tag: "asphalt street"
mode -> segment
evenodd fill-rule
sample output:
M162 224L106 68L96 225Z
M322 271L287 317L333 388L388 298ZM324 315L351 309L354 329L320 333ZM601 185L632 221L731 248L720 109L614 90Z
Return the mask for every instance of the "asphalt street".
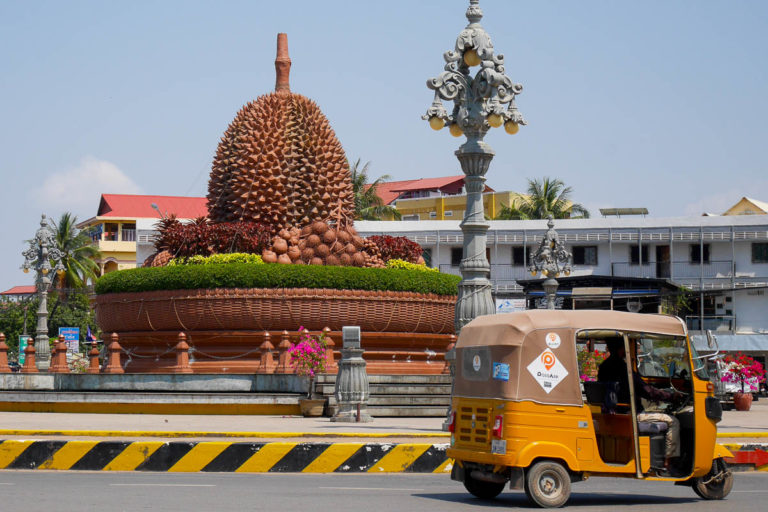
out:
M123 511L263 511L286 510L350 512L371 512L399 510L437 511L441 512L494 510L514 508L532 509L522 491L506 491L494 501L481 501L468 494L461 484L451 481L447 475L403 474L247 474L195 473L190 474L11 471L0 473L0 510L5 512L96 511L102 512ZM688 488L662 483L617 479L594 478L574 485L571 499L566 506L570 509L615 511L630 510L669 512L694 511L761 510L759 503L768 500L768 472L737 473L734 488L727 500L711 502L702 501Z

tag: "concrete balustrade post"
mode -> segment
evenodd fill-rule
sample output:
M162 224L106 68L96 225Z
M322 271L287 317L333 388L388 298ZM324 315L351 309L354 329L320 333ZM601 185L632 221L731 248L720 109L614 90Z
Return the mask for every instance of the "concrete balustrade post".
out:
M36 356L35 358L36 350L33 344L29 343L24 351L25 355L25 361L23 366L20 373L39 373L36 364Z
M11 370L8 364L7 351L8 353L8 347L5 341L6 337L3 333L0 333L0 373L10 373Z
M121 363L121 358L122 348L119 343L119 336L114 332L109 336L110 342L107 348L106 365L103 371L106 374L123 374L124 370Z
M260 346L260 364L258 370L259 373L274 373L275 365L272 352L274 347L270 340L271 338L270 333L265 331L263 336L264 340Z
M326 366L325 373L334 373L338 371L338 366L335 361L335 356L334 352L335 348L335 343L331 337L330 334L331 331L329 327L325 327L322 331L325 338L326 344Z
M54 350L51 359L51 363L48 369L49 373L71 373L68 365L66 356L67 354L67 345L64 336L60 335L54 345Z
M100 371L100 367L99 362L100 352L98 348L97 340L94 340L91 345L91 349L89 353L89 367L86 373L89 374L98 374Z
M178 341L175 347L176 353L176 365L172 368L173 373L180 373L187 374L194 373L189 362L189 345L186 340L187 338L185 333L181 332L178 336Z
M291 360L289 352L288 352L291 346L289 331L284 330L281 337L281 341L278 346L278 364L276 372L279 373L293 373L294 370L291 365Z

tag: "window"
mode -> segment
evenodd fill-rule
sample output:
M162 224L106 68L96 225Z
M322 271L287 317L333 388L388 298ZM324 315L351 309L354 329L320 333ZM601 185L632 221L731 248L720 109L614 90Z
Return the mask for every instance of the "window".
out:
M511 266L522 267L526 266L525 256L524 255L525 251L523 246L519 246L517 247L512 247L511 249L512 255Z
M768 243L752 243L752 263L768 263Z
M444 217L452 217L453 215L453 211L449 210L445 210L447 211L444 211Z
M135 223L124 223L121 228L122 233L121 237L122 241L136 241L136 227Z
M573 263L577 265L598 265L597 250L597 246L572 246Z
M416 221L420 220L420 216L417 214L412 214L408 215L404 215L400 218L404 221Z
M458 267L463 257L463 247L455 247L451 249L451 266Z
M698 244L689 244L689 259L690 263L702 263L701 257L702 255L702 246ZM703 263L707 264L710 263L710 244L703 244Z
M429 218L431 219L435 219L437 217L437 213L436 211L433 211L429 212Z
M635 265L640 264L641 249L642 247L642 263L647 265L648 261L648 244L643 244L642 246L634 245L630 246L630 264Z

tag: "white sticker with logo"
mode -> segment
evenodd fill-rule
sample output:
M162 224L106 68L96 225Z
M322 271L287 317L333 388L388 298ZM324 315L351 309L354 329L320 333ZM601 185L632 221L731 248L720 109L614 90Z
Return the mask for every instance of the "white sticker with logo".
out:
M481 359L479 355L475 355L472 362L473 368L476 372L480 370L481 366Z
M549 348L554 349L558 348L561 344L561 340L558 334L554 333L548 333L546 336L546 343Z
M536 359L527 366L527 369L548 395L569 373L560 362L552 351L548 348L543 351Z

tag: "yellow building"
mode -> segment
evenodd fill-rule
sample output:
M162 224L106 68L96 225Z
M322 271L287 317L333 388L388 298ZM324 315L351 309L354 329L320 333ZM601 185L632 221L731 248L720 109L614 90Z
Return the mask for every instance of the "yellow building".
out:
M161 217L173 214L180 219L189 219L207 215L207 200L203 197L190 197L102 194L97 215L78 224L77 228L87 231L102 253L102 257L99 263L101 274L137 266L137 229L151 230Z
M403 220L463 220L466 204L466 194L461 195L449 195L409 199L399 199L393 204L401 214ZM492 191L483 193L483 199L485 214L491 219L495 218L501 211L502 206L510 206L520 195L514 192L498 192Z

